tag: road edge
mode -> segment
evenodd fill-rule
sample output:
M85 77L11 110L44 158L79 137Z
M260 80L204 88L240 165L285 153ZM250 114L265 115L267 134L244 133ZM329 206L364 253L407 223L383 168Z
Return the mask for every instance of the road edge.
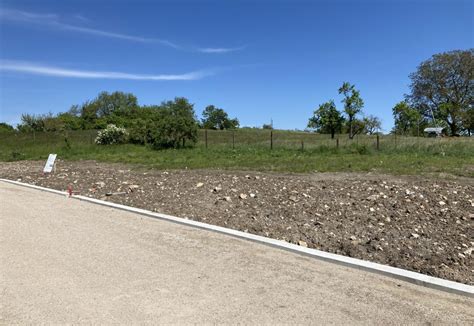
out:
M340 255L300 246L283 241L252 234L227 228L169 215L154 212L129 206L114 203L79 195L74 195L71 198L108 207L110 207L146 216L179 224L202 229L227 235L234 237L259 243L276 248L281 249L324 261L381 275L386 276L418 285L442 291L474 298L474 286L469 285L434 277L398 268ZM0 178L0 181L16 185L52 193L64 196L68 196L67 192L6 179Z

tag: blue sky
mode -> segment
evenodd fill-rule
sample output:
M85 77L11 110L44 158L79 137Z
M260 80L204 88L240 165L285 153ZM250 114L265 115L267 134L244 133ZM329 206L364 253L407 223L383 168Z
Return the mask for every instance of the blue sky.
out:
M354 83L365 101L364 113L380 117L387 132L393 125L391 109L408 92L409 76L420 62L439 52L474 47L474 2L450 0L440 1L383 1L202 1L57 1L45 0L39 1L1 0L0 8L0 120L16 124L22 113L55 113L68 110L70 106L93 98L101 91L122 91L135 93L141 104L156 104L180 95L186 97L194 104L198 116L209 103L223 108L233 117L238 117L242 126L260 126L273 120L275 128L304 129L313 111L319 104L333 98L342 110L341 98L337 90L344 80Z

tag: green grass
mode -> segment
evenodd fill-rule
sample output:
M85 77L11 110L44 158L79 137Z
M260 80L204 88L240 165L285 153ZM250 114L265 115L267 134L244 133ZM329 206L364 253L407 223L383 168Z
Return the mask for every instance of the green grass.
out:
M376 150L376 136L360 136L353 140L349 140L346 135L339 135L339 147L336 147L336 140L326 135L288 131L273 131L273 150L270 150L270 130L241 129L234 132L228 131L208 131L208 145L206 149L204 131L200 130L199 141L195 147L176 150L154 150L144 146L128 144L122 145L103 146L93 145L95 131L68 132L68 145L63 134L58 133L14 134L0 134L0 161L31 160L45 160L49 153L57 153L61 159L76 160L93 160L109 162L131 163L159 169L228 169L291 172L335 172L339 171L368 172L368 171L395 174L444 174L474 177L474 139L464 138L445 138L441 139L385 136L380 137L380 149Z

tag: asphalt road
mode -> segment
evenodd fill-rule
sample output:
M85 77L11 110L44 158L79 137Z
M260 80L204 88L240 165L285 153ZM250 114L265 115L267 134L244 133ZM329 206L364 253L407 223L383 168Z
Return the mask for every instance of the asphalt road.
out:
M0 282L0 324L27 323L199 323L384 324L428 323L474 323L474 299L429 289L389 278L328 263L258 244L202 230L175 224L35 190L0 182L0 247L1 251Z

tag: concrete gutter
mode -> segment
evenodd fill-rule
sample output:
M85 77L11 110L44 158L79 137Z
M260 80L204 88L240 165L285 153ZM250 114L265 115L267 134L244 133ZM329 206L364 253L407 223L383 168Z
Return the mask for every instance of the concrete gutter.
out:
M380 264L326 252L314 249L303 247L286 242L231 229L168 215L123 205L100 200L84 196L77 195L71 197L73 198L92 203L123 210L159 219L206 230L220 233L239 238L256 242L277 248L308 256L313 258L357 269L379 274L430 288L474 298L474 287L464 284L430 276L415 272ZM64 196L68 196L67 192L60 191L52 189L5 179L0 179L1 181L17 185L48 192Z

